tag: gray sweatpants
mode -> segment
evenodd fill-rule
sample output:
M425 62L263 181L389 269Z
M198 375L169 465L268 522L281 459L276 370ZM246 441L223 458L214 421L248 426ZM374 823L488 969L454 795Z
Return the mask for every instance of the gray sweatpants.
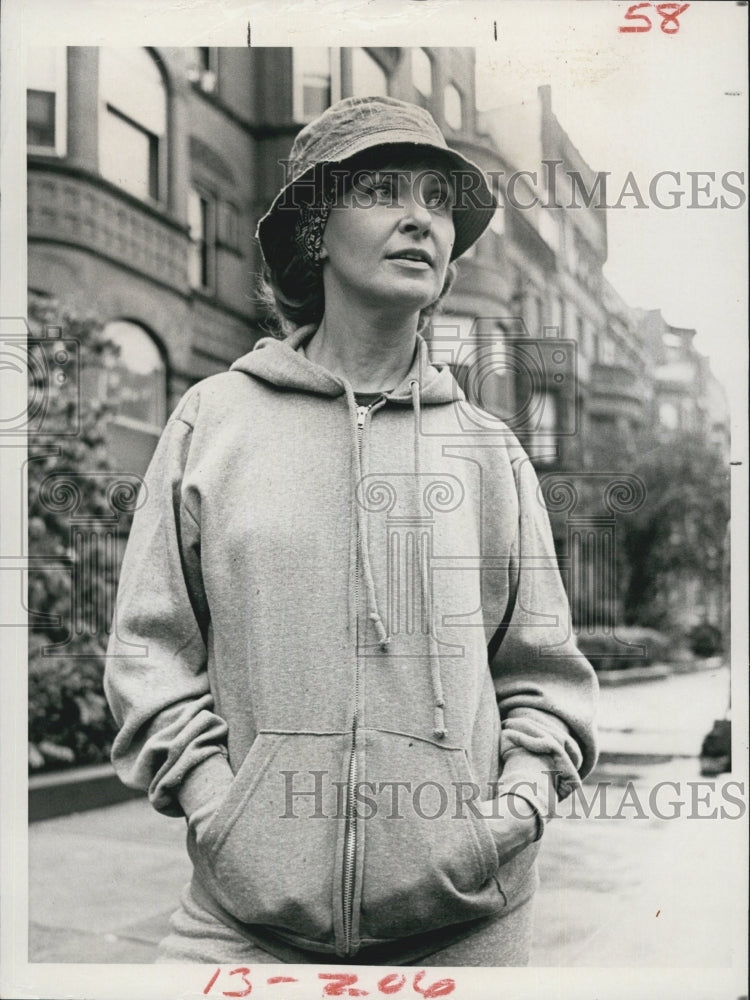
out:
M285 945L282 952L271 953L217 917L202 905L192 886L188 884L182 895L180 907L170 919L170 933L159 945L156 963L249 964L307 963L340 965L362 964L363 955L353 961L330 954L322 954L318 957ZM481 929L473 930L461 939L433 950L424 945L403 960L371 961L373 965L402 965L494 967L520 967L528 964L531 941L533 898L499 918L482 924Z

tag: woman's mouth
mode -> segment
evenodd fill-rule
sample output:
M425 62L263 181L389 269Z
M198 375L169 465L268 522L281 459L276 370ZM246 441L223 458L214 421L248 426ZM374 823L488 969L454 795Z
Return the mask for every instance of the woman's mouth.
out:
M409 249L393 253L388 255L387 259L400 265L413 269L422 270L429 269L432 265L432 257L426 250Z
M406 258L400 258L388 258L392 262L398 265L409 269L424 270L430 269L431 265L424 261L416 259Z

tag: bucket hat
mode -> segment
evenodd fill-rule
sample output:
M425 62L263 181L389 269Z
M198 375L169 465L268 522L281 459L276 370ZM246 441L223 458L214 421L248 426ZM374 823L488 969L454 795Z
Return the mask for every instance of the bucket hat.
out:
M295 138L287 163L287 180L268 211L259 221L256 233L266 263L273 268L283 268L289 261L293 252L293 234L300 207L314 199L327 167L345 165L346 161L370 149L391 146L414 153L422 149L438 152L454 181L457 195L453 213L455 237L451 260L460 256L479 238L489 224L497 205L481 169L473 162L448 146L444 137L431 115L421 107L391 97L350 97L337 102L301 130Z

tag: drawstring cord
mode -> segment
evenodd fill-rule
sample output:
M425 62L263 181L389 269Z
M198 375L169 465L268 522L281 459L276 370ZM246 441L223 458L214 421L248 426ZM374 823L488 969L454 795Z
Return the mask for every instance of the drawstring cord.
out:
M433 603L428 585L429 573L429 553L424 546L420 553L419 566L421 599L428 639L428 653L431 683L434 702L434 724L433 735L439 739L444 739L447 734L444 710L445 706L442 683L440 656L438 645L435 635L433 612ZM412 379L409 384L412 399L414 427L414 466L416 484L418 495L421 488L421 442L420 438L421 412L420 388L418 380Z
M420 593L428 642L428 657L434 709L433 734L437 739L444 739L447 734L439 648L435 635L433 609L429 587L429 552L423 547L419 560ZM386 653L392 641L379 612L373 575L369 555L368 521L363 503L356 502L356 512L360 559L362 564L369 618L373 623L381 650ZM414 465L416 488L419 494L421 487L421 444L420 439L421 411L420 388L418 380L412 379L409 383L413 409L414 445ZM363 434L361 447L356 429L353 441L353 452L356 482L363 484L363 470L366 466L367 438ZM352 393L349 402L356 416L356 403Z

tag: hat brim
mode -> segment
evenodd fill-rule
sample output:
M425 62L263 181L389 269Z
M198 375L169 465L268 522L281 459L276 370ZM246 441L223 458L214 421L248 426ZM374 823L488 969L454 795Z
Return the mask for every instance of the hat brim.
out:
M486 230L498 206L480 167L453 149L420 139L414 140L405 137L400 129L397 136L385 137L381 135L375 142L372 135L366 135L349 143L345 155L329 158L324 162L312 165L284 186L265 215L259 221L256 233L265 262L271 269L284 269L293 255L293 237L299 206L309 202L316 182L320 180L323 171L332 166L344 166L351 160L368 150L398 147L399 152L416 154L423 150L437 154L442 166L446 164L454 180L456 203L453 209L455 240L450 259L455 260L468 250Z

